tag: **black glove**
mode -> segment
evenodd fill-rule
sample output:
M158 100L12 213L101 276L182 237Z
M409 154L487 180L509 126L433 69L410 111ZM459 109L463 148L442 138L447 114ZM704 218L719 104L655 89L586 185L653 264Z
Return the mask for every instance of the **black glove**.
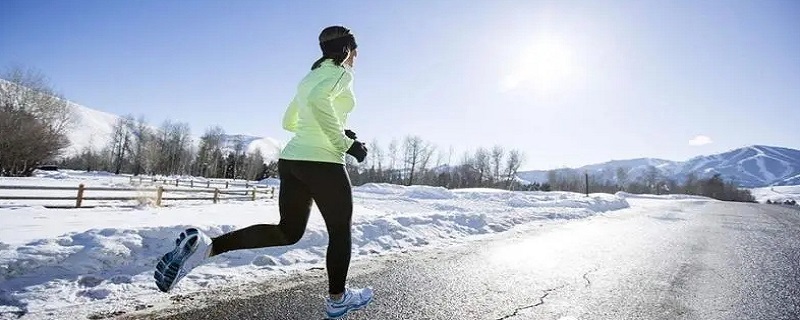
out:
M356 140L347 151L346 153L351 155L356 158L356 159L359 163L364 161L367 155L367 151L368 151L364 143L361 142Z
M346 136L351 139L356 140L357 138L356 133L348 129L347 129L344 131Z

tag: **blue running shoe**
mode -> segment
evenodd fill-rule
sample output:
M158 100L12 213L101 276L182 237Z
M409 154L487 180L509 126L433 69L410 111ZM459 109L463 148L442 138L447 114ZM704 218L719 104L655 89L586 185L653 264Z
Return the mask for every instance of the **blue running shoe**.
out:
M362 309L368 305L373 300L373 289L368 287L361 289L356 289L346 288L346 289L341 301L334 301L327 297L326 300L326 311L328 319L341 319L351 311Z
M204 263L210 252L211 239L202 232L194 228L189 228L182 232L176 240L176 245L173 250L164 254L158 262L154 274L155 282L159 290L163 292L168 292L184 277L194 268Z

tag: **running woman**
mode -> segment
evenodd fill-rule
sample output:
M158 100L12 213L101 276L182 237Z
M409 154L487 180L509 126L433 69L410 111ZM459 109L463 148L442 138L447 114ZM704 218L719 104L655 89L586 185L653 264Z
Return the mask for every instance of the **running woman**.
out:
M351 183L345 167L345 155L349 154L361 162L366 158L367 149L354 132L344 129L347 117L354 107L355 100L352 88L353 76L352 68L357 54L357 46L354 35L344 26L332 26L324 29L319 36L322 57L312 64L311 71L300 81L295 95L283 116L283 128L295 134L280 153L278 167L280 179L279 200L280 222L276 225L262 224L254 225L212 238L195 228L184 230L175 241L175 248L159 260L154 275L157 287L164 292L171 290L186 274L212 257L229 251L291 245L297 243L305 231L314 200L325 222L330 237L326 255L326 264L329 283L328 296L325 300L327 317L334 319L341 318L351 311L366 307L373 298L372 288L347 288L346 282L351 255L351 222L353 210Z

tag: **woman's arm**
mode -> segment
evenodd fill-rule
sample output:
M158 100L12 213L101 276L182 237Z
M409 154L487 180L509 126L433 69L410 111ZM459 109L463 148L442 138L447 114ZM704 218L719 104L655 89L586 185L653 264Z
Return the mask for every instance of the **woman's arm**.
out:
M286 110L283 118L282 125L284 129L290 132L296 132L298 119L298 107L296 102L294 98L293 98Z

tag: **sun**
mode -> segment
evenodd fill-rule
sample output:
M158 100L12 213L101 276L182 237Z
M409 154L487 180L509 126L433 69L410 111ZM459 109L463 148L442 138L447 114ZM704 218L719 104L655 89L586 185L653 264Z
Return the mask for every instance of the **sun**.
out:
M540 93L552 93L564 89L574 79L576 72L576 64L573 51L569 46L555 38L548 37L535 40L532 45L522 50L510 71L501 81L501 89L508 91L524 88L531 88Z

